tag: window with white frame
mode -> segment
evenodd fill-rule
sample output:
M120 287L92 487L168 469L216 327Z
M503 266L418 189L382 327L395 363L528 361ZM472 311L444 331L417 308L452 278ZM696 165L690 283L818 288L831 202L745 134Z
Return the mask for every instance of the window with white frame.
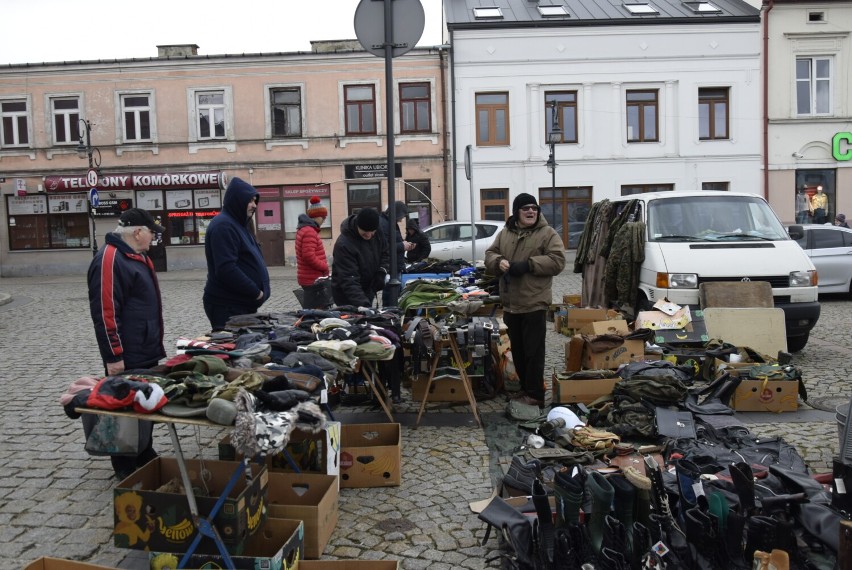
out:
M23 147L29 146L29 136L28 129L29 117L27 99L18 99L16 100L5 100L0 103L0 124L2 124L2 128L0 128L0 147L4 148Z
M823 56L815 56L813 57L798 57L796 61L796 101L797 115L831 115L832 58Z
M276 138L297 137L302 137L302 116L301 89L297 87L283 87L270 89L272 136Z
M120 100L123 119L122 124L124 142L147 142L151 141L151 108L150 99L151 95L146 93L122 94Z
M224 92L220 91L199 91L195 93L196 100L197 136L199 140L224 139L226 135L225 112L225 99Z
M79 120L80 120L79 101L78 97L56 97L51 100L51 109L53 120L53 131L54 145L78 143L80 137Z

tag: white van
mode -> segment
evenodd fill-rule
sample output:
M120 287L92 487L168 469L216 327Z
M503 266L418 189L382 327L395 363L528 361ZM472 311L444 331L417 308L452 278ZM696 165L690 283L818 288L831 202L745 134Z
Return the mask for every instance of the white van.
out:
M722 191L673 191L639 194L613 200L614 211L620 212L634 200L634 221L644 221L646 225L644 257L639 276L637 311L649 308L658 300L665 298L680 305L699 305L699 284L722 281L766 281L771 283L775 306L784 310L788 351L795 352L803 348L820 315L820 306L817 300L817 274L813 264L795 240L801 237L802 226L791 226L788 232L765 200L757 195Z

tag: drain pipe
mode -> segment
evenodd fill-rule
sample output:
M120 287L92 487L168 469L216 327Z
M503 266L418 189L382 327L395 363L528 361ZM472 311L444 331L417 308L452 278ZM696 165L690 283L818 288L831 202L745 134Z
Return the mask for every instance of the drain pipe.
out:
M457 189L457 164L456 109L455 80L455 54L453 38L454 34L453 30L449 30L449 45L452 47L449 53L450 69L450 102L452 127L450 147L451 145L452 159L451 163L452 171L452 199L447 206L453 208L448 213L448 219L456 219L456 212L458 211L457 198L458 194ZM473 219L473 212L471 212L471 219Z
M774 0L768 0L763 16L763 52L762 56L763 62L763 143L763 156L764 186L763 190L764 198L769 201L768 189L769 185L769 161L768 154L769 150L768 145L769 138L768 131L769 124L768 109L768 77L769 69L768 65L769 37L768 33L769 27L769 14L774 6Z

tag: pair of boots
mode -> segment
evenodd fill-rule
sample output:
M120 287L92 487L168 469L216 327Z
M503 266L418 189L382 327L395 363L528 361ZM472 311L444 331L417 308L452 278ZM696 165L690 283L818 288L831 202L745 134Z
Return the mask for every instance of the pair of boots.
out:
M688 393L684 404L686 408L695 413L704 414L733 414L733 410L729 404L731 398L743 379L734 376L729 373L724 373L713 381L702 390ZM699 404L700 397L704 397L703 398Z

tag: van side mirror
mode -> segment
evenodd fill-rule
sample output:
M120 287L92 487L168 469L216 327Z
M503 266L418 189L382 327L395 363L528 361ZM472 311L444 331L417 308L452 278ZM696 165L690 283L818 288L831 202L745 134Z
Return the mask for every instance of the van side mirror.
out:
M792 225L788 227L788 233L793 240L798 240L804 237L804 228L800 225Z

